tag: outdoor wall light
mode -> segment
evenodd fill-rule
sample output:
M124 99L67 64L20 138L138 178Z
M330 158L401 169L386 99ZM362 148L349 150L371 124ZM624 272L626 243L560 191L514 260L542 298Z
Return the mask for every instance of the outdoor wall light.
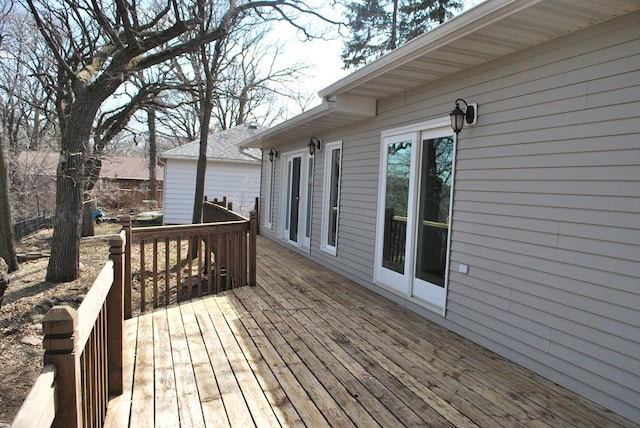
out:
M311 137L309 144L308 142L309 153L312 157L316 151L321 151L321 148L322 140L315 137Z
M279 153L277 149L271 148L268 155L269 157L269 161L272 162L279 157Z
M455 108L450 114L451 126L456 135L463 129L465 123L469 124L473 124L477 123L477 104L473 103L469 105L464 99L457 99L455 102ZM461 102L465 104L465 110L461 110L459 103Z

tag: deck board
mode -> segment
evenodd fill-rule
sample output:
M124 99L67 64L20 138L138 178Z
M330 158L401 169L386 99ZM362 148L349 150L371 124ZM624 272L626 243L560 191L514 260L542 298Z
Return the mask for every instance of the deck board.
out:
M156 310L125 323L125 392L110 403L106 427L181 426L185 427L352 426L550 427L565 426L635 426L628 421L420 317L370 291L270 241L259 238L257 286L237 289Z

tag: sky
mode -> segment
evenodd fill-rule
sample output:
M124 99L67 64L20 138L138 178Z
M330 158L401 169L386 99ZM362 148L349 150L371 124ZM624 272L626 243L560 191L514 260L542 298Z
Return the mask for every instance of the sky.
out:
M300 87L315 94L320 90L329 86L354 70L344 70L340 56L343 44L336 33L333 40L327 40L301 41L299 36L293 27L286 25L281 25L275 33L275 37L286 42L285 51L282 60L283 64L291 61L304 60L310 67L305 71L306 77L300 80ZM324 8L326 15L337 20L341 19L341 11L334 8ZM464 6L465 10L485 1L483 0L464 0ZM328 4L328 1L316 0L315 4ZM318 104L320 99L312 101L311 106Z

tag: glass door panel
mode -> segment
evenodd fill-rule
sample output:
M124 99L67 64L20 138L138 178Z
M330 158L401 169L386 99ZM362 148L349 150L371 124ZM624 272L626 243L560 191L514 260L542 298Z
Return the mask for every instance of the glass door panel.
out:
M415 174L412 167L416 161L415 150L418 133L410 133L384 138L381 150L381 156L377 222L377 232L375 258L375 281L404 295L409 293L410 280L413 275L411 266L412 230L412 213L415 209L414 202L410 196L414 191Z
M411 164L411 152L412 144L410 140L387 145L387 156L385 202L382 262L382 266L404 275L405 268L407 229L407 221Z
M287 224L289 225L288 234L289 241L298 242L299 211L300 193L300 177L301 157L293 157L289 163L289 181L288 186L289 192L288 209L288 219Z
M416 239L415 250L415 274L413 294L430 302L444 306L444 289L447 266L450 208L453 171L453 136L446 136L437 138L423 138L419 184Z

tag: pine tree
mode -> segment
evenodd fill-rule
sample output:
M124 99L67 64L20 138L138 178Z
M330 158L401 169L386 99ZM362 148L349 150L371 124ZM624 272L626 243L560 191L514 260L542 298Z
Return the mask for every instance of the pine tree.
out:
M368 63L412 39L428 31L452 16L454 10L462 9L462 2L458 0L362 0L364 1L347 3L346 22L352 37L345 43L341 57L345 68L357 67Z

